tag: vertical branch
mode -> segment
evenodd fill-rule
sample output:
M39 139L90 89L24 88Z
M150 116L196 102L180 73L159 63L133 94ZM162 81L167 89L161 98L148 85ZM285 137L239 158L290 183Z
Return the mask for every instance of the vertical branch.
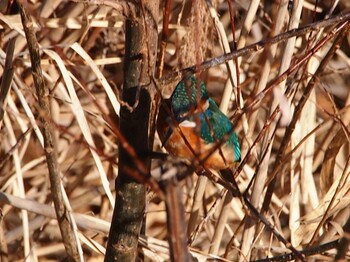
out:
M236 100L237 108L241 108L241 103L243 106L243 101L241 101L242 97L241 99L242 94L241 93L240 80L239 63L238 58L237 56L234 60L235 65L235 69L237 88ZM233 11L232 0L228 0L229 10L231 25L232 34L234 47L234 50L237 50L237 43L235 33L236 32L235 27L235 22L233 14ZM231 82L234 83L234 81Z
M168 37L169 37L169 20L170 14L171 0L166 0L165 2L163 18L163 27L161 37L161 43L159 57L159 66L157 74L157 78L158 78L162 77L163 73L165 56Z
M54 127L51 121L51 115L48 95L49 91L45 84L42 72L39 48L33 25L33 21L26 11L22 4L18 1L22 22L26 37L31 61L31 65L34 83L38 100L39 116L39 120L42 126L42 130L44 141L44 148L49 174L50 183L52 196L63 243L65 247L69 261L80 261L79 246L73 230L71 218L68 210L65 205L61 186L61 182L57 158L56 145L54 139Z
M150 159L145 155L149 150L148 132L151 97L151 93L154 89L151 79L154 73L155 60L157 47L157 29L159 1L143 0L145 1L135 1L129 5L130 11L130 16L126 18L125 30L126 34L125 38L124 83L122 97L123 101L129 105L121 107L120 114L120 130L129 145L134 148L139 160L141 160L149 170L150 166ZM144 176L147 174L142 173L133 159L123 147L119 145L119 163L118 176L116 180L117 197L110 230L106 252L105 261L136 261L138 241L140 230L144 215L145 205L145 185L137 182L129 174L136 173L140 176Z
M167 220L168 238L170 251L171 261L178 262L176 261L182 262L191 261L189 252L187 246L187 242L185 218L185 211L180 192L182 188L178 186L178 182L176 176L174 176L164 182L165 200L167 212ZM173 171L169 170L171 172Z

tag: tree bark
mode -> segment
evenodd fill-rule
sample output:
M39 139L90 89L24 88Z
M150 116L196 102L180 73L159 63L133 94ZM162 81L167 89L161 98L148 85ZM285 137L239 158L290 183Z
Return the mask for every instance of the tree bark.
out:
M126 36L124 68L124 83L122 96L123 102L127 103L127 106L122 106L120 113L120 130L127 142L129 146L133 147L138 157L147 168L148 173L150 168L150 160L146 155L149 150L148 136L150 107L152 92L154 88L150 77L154 75L155 60L157 47L157 29L159 2L152 0L134 1L130 4L129 17L127 17L125 26ZM144 176L148 174L144 174L135 162L125 149L125 143L119 145L119 159L118 176L116 180L117 195L115 209L113 215L106 252L105 261L134 261L137 257L137 247L140 230L144 215L145 205L145 185L134 180L133 174Z

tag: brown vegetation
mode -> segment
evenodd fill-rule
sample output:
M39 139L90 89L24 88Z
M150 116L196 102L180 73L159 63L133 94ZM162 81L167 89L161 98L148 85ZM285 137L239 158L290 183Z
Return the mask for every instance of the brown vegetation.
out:
M201 261L215 257L218 261L247 261L282 256L279 261L287 261L295 258L322 261L347 261L350 226L350 177L350 109L350 39L349 34L350 6L347 0L309 2L297 1L160 1L159 20L147 1L121 1L87 0L59 1L21 1L23 8L14 1L0 1L0 235L0 261L45 261L70 260L103 261L116 196L123 197L114 185L118 174L129 175L133 183L124 189L132 199L137 191L140 202L134 203L136 217L145 223L137 221L132 229L138 242L137 257L146 261L187 261L191 255ZM192 166L159 153L164 152L154 127L158 106L162 99L168 97L182 75L199 71L211 95L233 122L242 146L242 160L233 171L237 184L202 169L196 160ZM127 206L118 210L114 218L120 218L129 211ZM112 230L109 237L120 244L114 234L122 234ZM136 33L141 37L137 41L133 38ZM154 36L157 25L159 34ZM119 230L127 229L128 223Z

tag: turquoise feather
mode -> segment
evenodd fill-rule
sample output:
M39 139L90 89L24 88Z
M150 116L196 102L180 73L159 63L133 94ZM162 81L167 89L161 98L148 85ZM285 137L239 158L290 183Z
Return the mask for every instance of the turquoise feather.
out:
M190 77L186 79L179 82L174 91L171 98L171 106L174 113L176 117L181 117L189 112L197 106L197 97L198 93L197 84L196 78L194 76L190 76ZM199 96L201 100L207 100L209 97L205 85L203 81L201 81L199 86L200 88L200 92ZM191 83L186 83L187 79Z

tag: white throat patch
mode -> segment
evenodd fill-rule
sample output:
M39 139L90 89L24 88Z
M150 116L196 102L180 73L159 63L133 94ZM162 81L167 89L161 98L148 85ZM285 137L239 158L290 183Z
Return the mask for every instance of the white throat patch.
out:
M192 121L186 120L182 121L179 125L179 126L186 127L192 127L192 128L196 127L196 123Z

